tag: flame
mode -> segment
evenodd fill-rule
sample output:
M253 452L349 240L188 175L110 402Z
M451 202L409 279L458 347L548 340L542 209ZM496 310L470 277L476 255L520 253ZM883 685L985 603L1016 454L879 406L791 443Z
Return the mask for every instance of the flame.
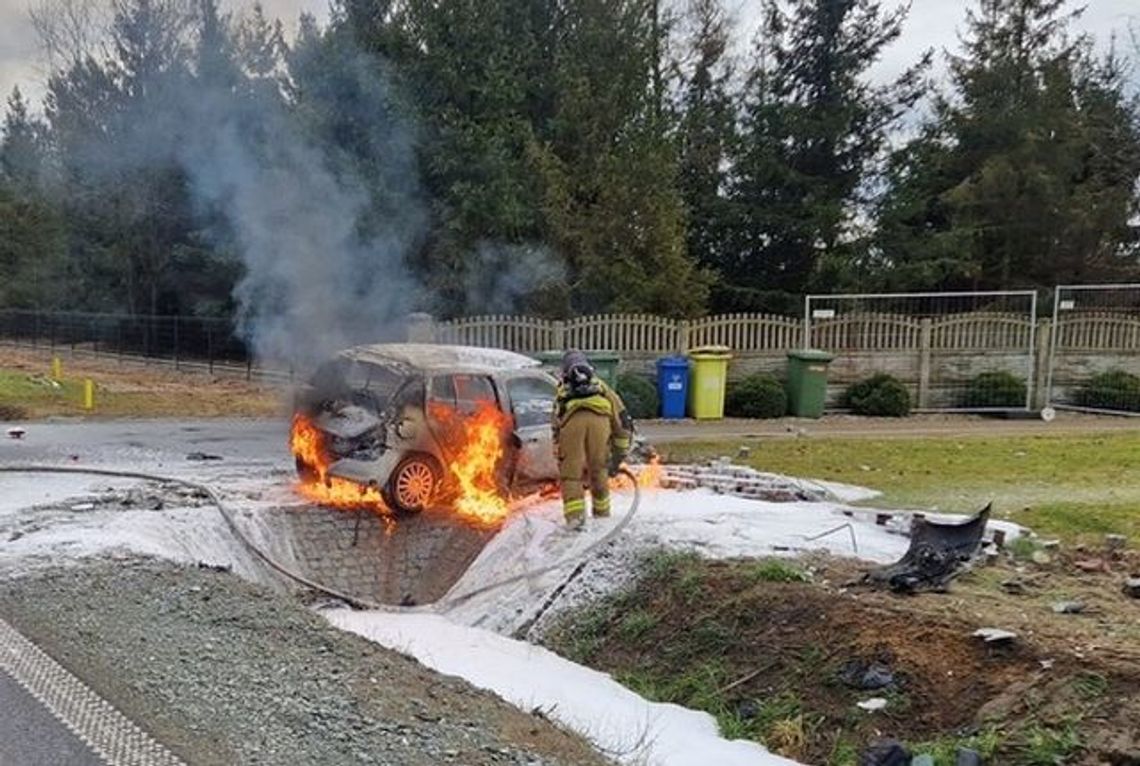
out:
M642 489L656 489L661 487L666 473L665 468L658 456L654 455L648 463L635 466L626 465L634 474L637 480L637 486ZM611 490L627 490L632 488L630 480L624 473L610 479Z
M291 450L295 457L299 458L307 465L317 472L319 480L323 482L325 478L328 466L328 460L322 433L317 429L307 417L301 414L296 414L293 418L290 441Z
M457 496L453 507L458 515L479 525L494 525L502 521L510 512L509 499L502 490L499 483L501 464L505 454L504 441L512 426L512 418L501 411L494 401L477 401L474 413L459 415L452 407L436 402L429 403L430 413L442 430L445 443L458 446L448 467L450 476L454 481Z
M453 458L447 467L449 483L454 486L454 510L461 518L482 526L493 526L505 519L510 510L510 499L502 490L498 481L505 452L505 439L513 424L511 416L503 413L494 401L478 401L473 414L459 413L455 408L436 402L429 402L429 412L443 442L451 447ZM329 458L324 435L306 416L298 414L293 419L290 442L292 453L316 472L315 480L298 483L298 491L308 499L322 505L353 509L366 506L387 514L387 509L378 489L365 486L341 478L328 476Z
M327 506L350 509L366 507L383 512L387 511L379 490L337 477L330 477L326 474L330 463L325 445L323 433L304 415L296 414L293 420L291 431L290 444L293 454L305 462L317 475L314 480L298 482L297 488L300 493L311 501Z

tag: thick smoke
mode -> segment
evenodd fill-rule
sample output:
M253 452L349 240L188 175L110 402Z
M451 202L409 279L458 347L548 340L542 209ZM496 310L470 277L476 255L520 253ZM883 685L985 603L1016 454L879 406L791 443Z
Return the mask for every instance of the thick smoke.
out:
M415 178L414 145L406 125L389 112L383 84L361 56L354 73L361 78L350 102L338 104L339 109L352 109L355 124L367 124L377 147L383 147L380 179L387 209L377 210L378 201L346 159L335 168L336 155L302 135L294 120L279 109L252 109L205 94L192 94L191 114L204 131L178 151L197 192L228 219L246 270L234 293L239 304L238 329L261 358L307 362L350 344L392 339L419 298L419 287L404 263L425 221Z
M233 293L238 305L235 330L260 360L306 366L349 344L397 339L407 314L426 301L407 264L407 255L419 242L427 220L418 181L414 130L396 109L381 62L358 51L342 38L311 64L321 77L319 91L284 98L278 77L246 77L232 69L213 75L174 65L142 77L135 92L147 95L129 100L116 116L113 142L96 132L75 152L90 177L126 187L126 198L138 198L146 184L131 190L131 179L181 174L191 194L196 213L216 247L236 253L245 269ZM144 198L134 204L142 212L149 206Z
M315 27L310 27L308 49L293 52L288 63L306 73L285 86L274 75L245 76L224 59L211 68L199 62L161 68L144 79L117 119L114 142L95 136L82 151L90 174L122 184L123 180L178 168L218 250L235 252L245 268L233 294L238 306L235 329L260 360L306 367L345 345L401 339L408 313L435 303L409 268L409 255L424 242L428 217L419 177L415 128L398 108L382 62L354 48L348 34L320 44ZM563 264L546 249L535 246L480 243L463 266L467 309L501 314L517 310L525 298L564 283ZM168 31L158 16L155 48L176 50L187 30Z

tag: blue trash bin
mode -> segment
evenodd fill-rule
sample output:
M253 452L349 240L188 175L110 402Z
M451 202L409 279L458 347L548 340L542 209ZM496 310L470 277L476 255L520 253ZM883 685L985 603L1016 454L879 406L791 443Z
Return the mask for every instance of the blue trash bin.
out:
M657 381L662 417L666 419L681 419L685 417L689 382L689 373L690 363L687 357L673 356L657 360Z

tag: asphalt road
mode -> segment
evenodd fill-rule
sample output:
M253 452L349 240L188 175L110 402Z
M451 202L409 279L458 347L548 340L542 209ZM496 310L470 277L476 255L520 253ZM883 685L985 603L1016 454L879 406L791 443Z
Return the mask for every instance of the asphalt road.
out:
M106 763L5 672L0 669L0 742L0 766L101 766Z
M182 420L33 422L23 426L28 431L22 440L0 438L0 463L77 463L90 465L136 463L186 469L203 465L186 459L192 452L219 456L223 460L207 462L213 468L256 466L292 467L286 448L289 424L285 419L237 420ZM921 415L903 419L875 419L831 415L819 421L787 418L768 421L739 420L707 421L646 421L639 424L639 432L650 442L760 438L817 437L887 438L933 436L959 436L1040 435L1132 431L1140 431L1140 418L1080 415L1061 412L1051 424L1035 419L1008 419L971 416Z

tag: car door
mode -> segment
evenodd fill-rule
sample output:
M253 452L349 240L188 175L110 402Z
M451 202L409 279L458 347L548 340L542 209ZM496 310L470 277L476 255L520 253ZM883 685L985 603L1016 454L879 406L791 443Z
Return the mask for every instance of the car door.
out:
M551 425L556 393L555 383L546 376L537 374L510 377L506 381L506 389L515 425L515 434L520 445L515 475L517 481L521 480L534 482L555 480L558 476L558 467L554 449Z

